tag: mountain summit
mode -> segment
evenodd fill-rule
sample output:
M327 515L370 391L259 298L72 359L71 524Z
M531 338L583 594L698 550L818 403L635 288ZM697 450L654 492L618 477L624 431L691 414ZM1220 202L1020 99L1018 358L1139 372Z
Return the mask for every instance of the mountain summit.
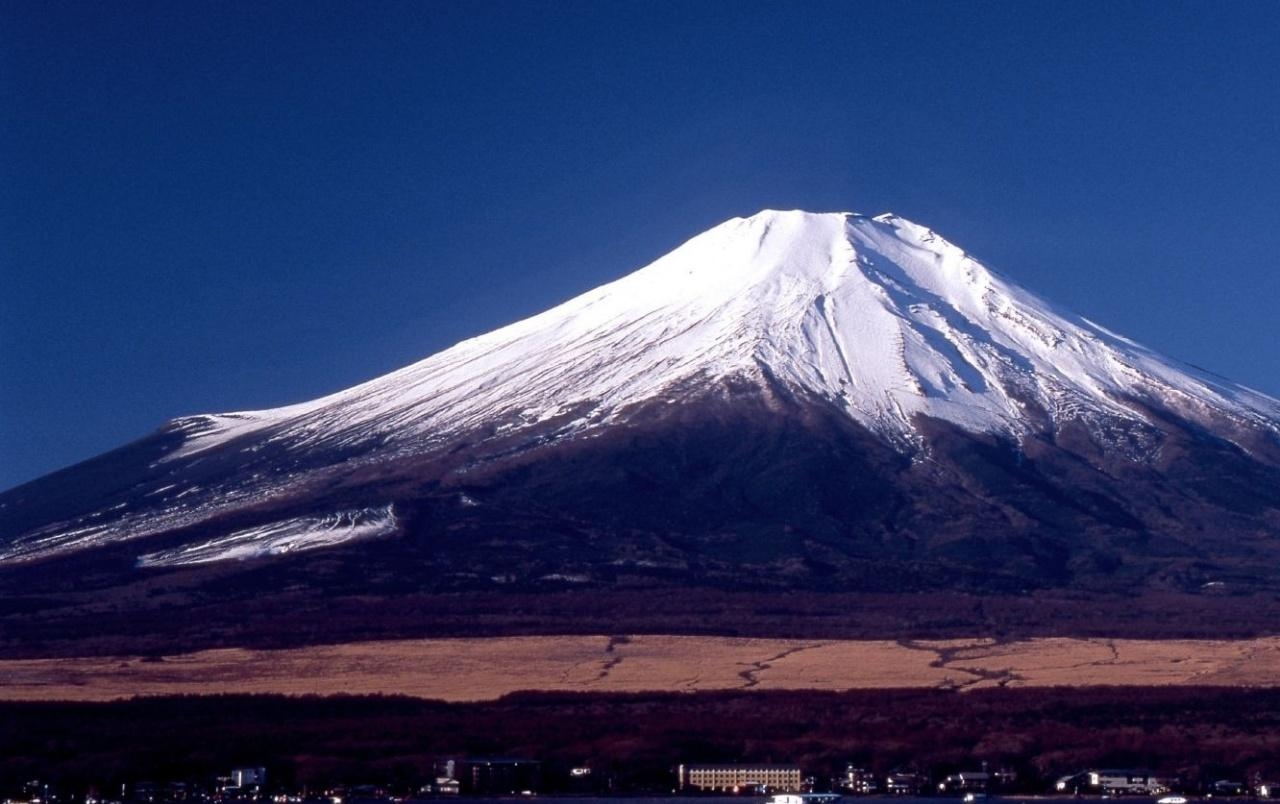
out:
M367 565L414 587L632 583L637 578L775 586L1015 589L1130 584L1188 589L1229 581L1244 589L1270 583L1280 551L1280 402L1159 355L1041 299L986 267L932 231L896 216L766 211L718 225L636 272L531 318L463 342L406 368L330 396L284 408L181 418L136 443L0 495L0 571L19 573L90 555L119 568L111 584L202 565L261 567L315 555Z
M187 436L175 456L192 454L255 431L299 448L342 447L377 441L381 446L421 451L489 423L512 429L561 417L567 436L616 421L627 408L659 397L671 401L719 380L773 381L833 403L865 427L898 444L920 446L915 419L922 415L948 421L966 430L1018 437L1070 420L1085 420L1105 429L1150 422L1133 401L1160 405L1201 424L1217 422L1276 429L1280 402L1171 362L1082 318L1064 313L997 275L930 230L889 214L871 218L852 214L766 211L719 225L634 273L534 317L470 340L397 372L314 402L268 411L193 418L174 423Z

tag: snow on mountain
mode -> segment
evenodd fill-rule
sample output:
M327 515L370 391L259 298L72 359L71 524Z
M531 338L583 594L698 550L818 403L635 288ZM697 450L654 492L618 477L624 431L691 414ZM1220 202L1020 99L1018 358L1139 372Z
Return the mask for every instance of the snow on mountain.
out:
M688 395L725 390L735 383L781 384L811 398L825 400L903 452L926 447L920 417L944 420L968 431L1019 438L1077 422L1137 460L1145 460L1142 432L1153 410L1165 411L1231 439L1235 430L1280 432L1280 402L1167 359L1082 318L1063 312L987 268L925 227L894 216L766 211L748 218L735 218L697 236L648 266L528 319L468 340L398 371L314 401L271 410L186 417L165 427L166 446L133 498L0 540L0 563L29 560L110 542L160 534L295 493L318 471L342 471L442 449L470 434L503 435L536 428L540 439L572 438L624 420L630 408L649 403L677 404ZM336 511L261 523L204 544L150 552L139 559L146 566L265 554L393 533L396 518L386 513ZM233 474L206 478L187 470L211 456L220 456Z
M142 567L176 566L253 558L335 546L349 541L392 535L395 531L395 518L392 504L381 508L344 511L322 516L296 517L258 527L239 530L218 538L140 556L137 564Z
M180 422L190 435L172 457L187 456L248 433L260 432L300 449L367 442L420 449L488 422L517 427L573 412L563 427L567 434L608 423L629 405L717 378L770 375L835 403L868 429L903 445L916 442L914 418L921 413L974 431L1018 436L1034 428L1027 405L1039 405L1054 420L1144 419L1126 398L1152 399L1197 422L1220 417L1276 428L1280 402L1170 361L1085 319L1065 313L996 274L932 231L896 216L766 211L718 225L637 272L536 316L471 339L399 371L315 401L273 410L191 418Z

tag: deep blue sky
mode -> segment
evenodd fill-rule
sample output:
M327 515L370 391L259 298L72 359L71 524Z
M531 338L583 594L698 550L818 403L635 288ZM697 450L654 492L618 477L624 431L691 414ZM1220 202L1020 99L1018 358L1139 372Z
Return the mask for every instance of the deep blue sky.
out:
M434 3L38 3L0 4L0 489L139 437L177 414L269 407L328 393L409 363L462 339L535 312L638 267L720 220L768 207L898 213L928 225L1027 287L1163 352L1280 396L1280 3L914 3L608 2Z

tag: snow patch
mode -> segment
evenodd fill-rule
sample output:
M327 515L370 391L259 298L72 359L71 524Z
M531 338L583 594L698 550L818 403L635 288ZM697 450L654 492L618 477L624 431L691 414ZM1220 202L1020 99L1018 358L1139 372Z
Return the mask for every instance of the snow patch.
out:
M245 560L330 547L353 541L392 535L396 530L396 520L392 505L379 508L365 508L338 512L322 516L310 516L287 519L261 526L240 530L227 535L169 550L138 556L137 565L141 568L191 565L233 560Z

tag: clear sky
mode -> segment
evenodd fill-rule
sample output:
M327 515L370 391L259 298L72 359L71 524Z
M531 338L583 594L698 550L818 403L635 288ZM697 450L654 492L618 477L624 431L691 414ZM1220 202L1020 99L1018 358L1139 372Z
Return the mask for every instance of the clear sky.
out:
M1170 355L1280 396L1280 2L841 3L717 2L199 2L7 2L0 4L0 482L3 489L144 435L176 415L277 406L318 396L376 376L629 272L720 221L767 207L897 213L927 225L1039 294Z

